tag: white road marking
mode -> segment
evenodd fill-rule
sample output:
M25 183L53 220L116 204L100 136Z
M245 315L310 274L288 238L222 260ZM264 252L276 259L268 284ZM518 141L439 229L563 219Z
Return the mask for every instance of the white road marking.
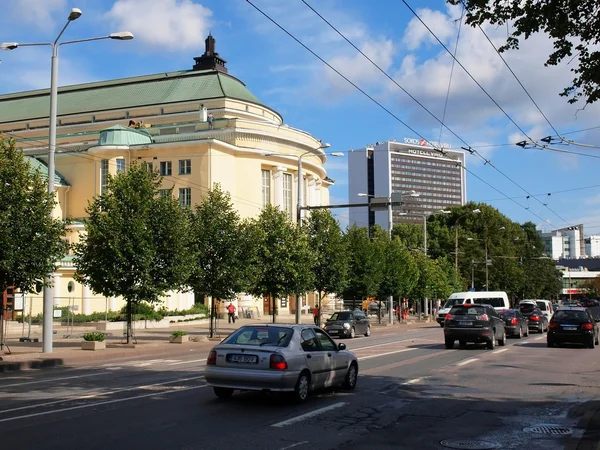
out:
M203 376L196 376L198 377L183 378L159 383L149 384L151 385L136 386L106 391L97 391L91 394L83 396L68 397L63 399L42 403L30 405L8 409L0 410L0 414L3 414L20 410L30 409L62 403L66 403L70 401L74 401L88 399L117 393L130 391L138 389L146 389L155 386L159 386L184 381L188 381L203 378Z
M207 387L207 385L202 385L198 386L187 387L176 390L145 394L133 397L110 400L87 404L89 405L81 405L48 411L1 419L0 418L0 423L12 421L47 415L86 408L95 407L108 404L111 404L129 401L161 395L166 395L179 392Z
M306 444L310 442L308 441L304 441L296 443L295 443L291 445L284 447L283 447L278 450L285 450L296 447L300 445Z
M505 349L501 349L491 353L492 354L497 354L505 352L509 350L508 348L503 348Z
M422 338L424 339L416 338L406 338L408 339L404 339L385 343L377 344L367 346L363 346L350 348L347 349L354 352L355 351L377 347L383 346L400 343L402 342L418 340L428 340L430 339Z
M407 381L401 384L406 385L410 385L418 383L428 377L420 377L418 378L412 379Z
M167 365L172 366L178 365L195 363L200 362L204 362L207 360L205 359L200 359L198 360L194 360L186 361L174 362Z
M0 388L19 386L34 384L44 383L58 381L83 378L90 377L106 375L108 374L105 372L96 373L81 375L65 377L57 378L52 378L40 380L9 384L0 386L2 387Z
M478 358L470 358L472 359L468 359L456 364L458 366L463 366L479 360Z
M120 370L123 368L118 366L116 367L106 367L106 370Z
M536 341L542 340L546 338L547 337L543 335L534 339Z
M392 354L402 353L405 352L417 350L414 348L406 348L404 349L399 350L378 354L365 356L357 357L358 360L370 359L372 358L384 356Z
M347 404L346 402L340 402L303 414L295 417L275 424L271 425L271 427L282 427L296 423L304 420L324 413L331 410L339 408Z

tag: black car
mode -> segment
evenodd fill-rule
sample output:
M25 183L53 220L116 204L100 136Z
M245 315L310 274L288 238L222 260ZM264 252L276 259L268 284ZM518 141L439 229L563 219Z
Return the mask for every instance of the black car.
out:
M493 349L498 341L498 345L505 345L506 339L505 323L496 310L492 306L486 305L463 304L453 306L449 313L445 316L444 327L445 348L452 349L456 340L458 340L461 347L465 346L467 342L482 343L486 343L488 349Z
M580 343L592 349L599 344L599 337L598 322L600 318L595 319L592 313L588 308L582 307L560 307L554 314L550 322L547 338L547 347L553 347L563 343Z
M371 334L370 322L363 312L359 310L349 311L334 312L330 318L326 322L323 327L326 332L333 336L354 338L358 334L362 334L367 337Z
M369 315L373 315L377 316L380 315L383 319L387 314L387 302L381 301L370 301L367 307L367 314Z
M514 336L520 339L524 336L529 336L528 318L522 315L520 311L511 309L512 310L505 310L499 311L500 317L504 320L505 324L505 328L507 336Z
M549 322L548 318L544 315L537 305L533 303L521 303L519 306L519 310L522 315L528 319L528 326L529 330L533 330L543 334L546 330L547 332Z

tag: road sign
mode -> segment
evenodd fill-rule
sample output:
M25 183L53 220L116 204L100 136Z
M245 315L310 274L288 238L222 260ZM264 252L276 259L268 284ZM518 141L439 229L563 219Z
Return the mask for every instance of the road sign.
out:
M369 199L369 210L372 211L385 211L388 209L389 199L388 197L373 197Z

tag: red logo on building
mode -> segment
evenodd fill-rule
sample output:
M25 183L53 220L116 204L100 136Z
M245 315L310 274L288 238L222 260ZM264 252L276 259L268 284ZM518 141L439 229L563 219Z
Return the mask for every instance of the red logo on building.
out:
M427 141L424 139L420 139L420 146L427 146Z

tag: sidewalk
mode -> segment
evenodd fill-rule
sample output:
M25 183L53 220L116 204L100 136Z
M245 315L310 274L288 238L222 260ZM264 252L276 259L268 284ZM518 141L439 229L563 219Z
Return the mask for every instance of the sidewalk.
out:
M218 319L214 337L209 339L209 324L193 325L182 323L168 328L135 330L135 339L134 344L127 345L119 332L108 333L105 341L108 348L98 351L81 350L82 335L88 329L75 327L71 336L66 338L66 327L57 326L53 341L53 353L42 353L42 342L19 342L18 336L6 339L10 354L5 345L0 364L0 372L36 369L66 365L79 365L96 361L108 361L140 356L172 356L192 352L196 352L203 357L207 355L211 347L241 326L249 324L272 323L272 316L266 316L259 319L237 319L234 325ZM376 319L371 321L372 328L381 329L388 327L399 331L408 327L432 326L431 322L409 320L405 323L395 322L390 326L385 318L380 325ZM187 331L191 342L180 344L171 344L169 338L174 330ZM295 323L295 316L276 316L277 323L286 324ZM312 323L312 316L303 315L301 321L306 324Z

